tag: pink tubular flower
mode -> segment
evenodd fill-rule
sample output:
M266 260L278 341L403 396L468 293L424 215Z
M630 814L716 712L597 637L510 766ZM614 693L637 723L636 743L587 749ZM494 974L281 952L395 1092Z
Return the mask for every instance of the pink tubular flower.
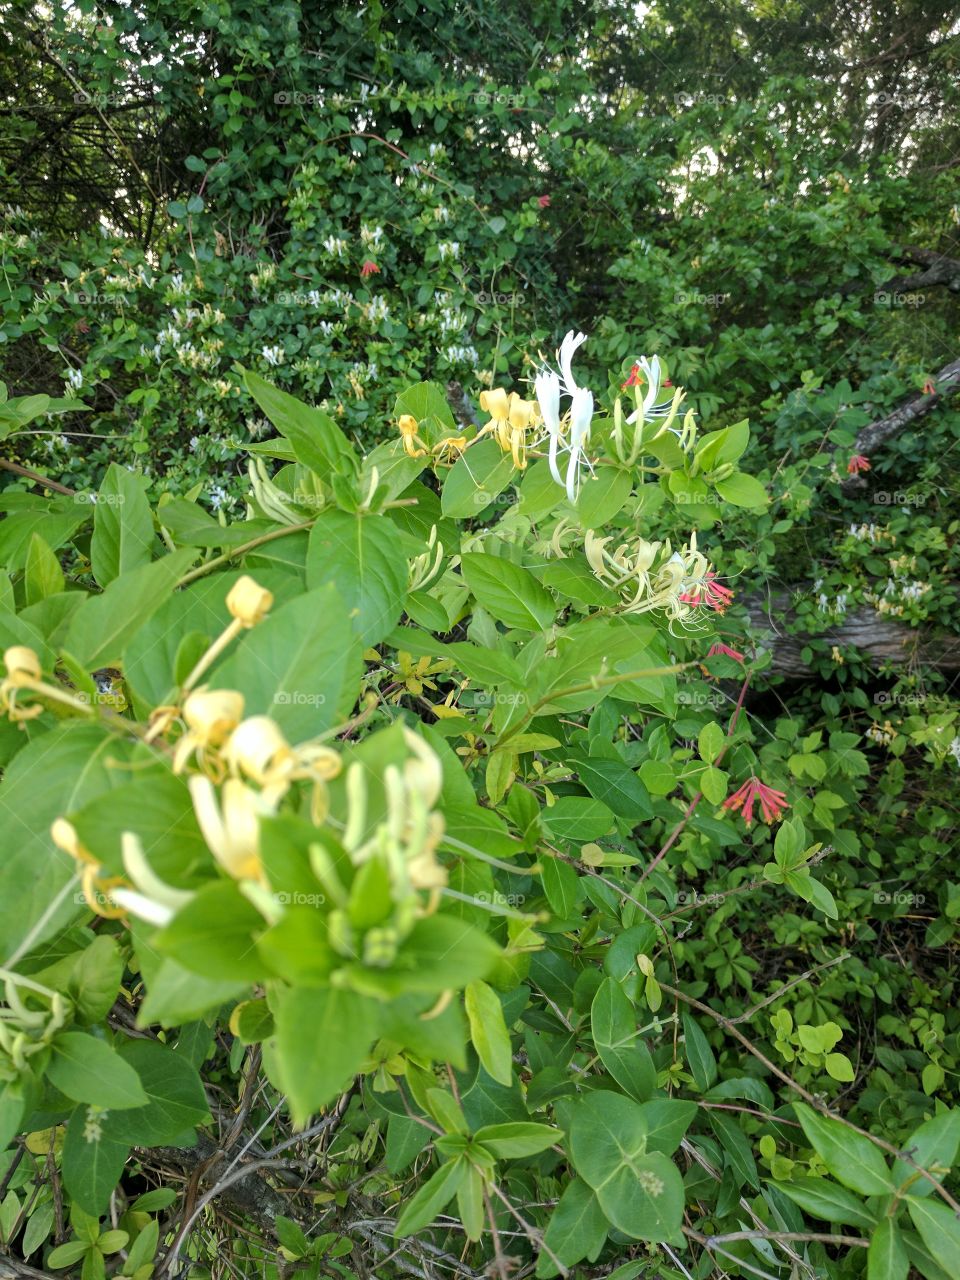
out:
M732 601L733 597L733 591L719 583L715 572L709 571L702 582L693 587L691 591L681 594L678 599L683 603L696 606L700 605L711 608L715 611L722 614Z
M752 776L732 795L723 802L722 809L730 811L741 810L747 827L751 826L753 818L753 809L755 802L759 799L763 820L768 824L781 819L785 809L791 807L786 800L785 793L776 790L761 782L756 776Z
M380 268L373 261L368 259L362 265L360 272L361 277L367 277L373 274L380 272Z
M744 655L732 648L721 642L715 642L709 650L707 657L716 656L727 656L743 664L744 660Z
M551 202L551 198L548 194L539 196L537 201L540 208L546 208L550 206Z
M639 364L634 364L627 379L621 385L621 389L625 389L637 385L642 385L643 380L640 376L640 368Z
M855 475L863 471L868 471L872 468L867 456L856 454L850 458L847 467L848 474Z

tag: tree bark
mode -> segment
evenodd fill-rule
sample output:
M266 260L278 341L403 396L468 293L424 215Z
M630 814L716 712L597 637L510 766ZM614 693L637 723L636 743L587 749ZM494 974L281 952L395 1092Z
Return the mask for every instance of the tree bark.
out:
M902 621L881 616L869 607L851 609L842 620L835 623L826 622L816 636L788 634L787 626L796 621L797 615L789 593L780 592L768 597L749 597L744 601L759 652L770 652L772 659L770 672L793 680L809 677L810 668L802 659L802 651L812 638L821 638L840 648L854 646L863 658L872 665L891 662L899 666L918 664L948 671L960 670L960 635L920 630Z

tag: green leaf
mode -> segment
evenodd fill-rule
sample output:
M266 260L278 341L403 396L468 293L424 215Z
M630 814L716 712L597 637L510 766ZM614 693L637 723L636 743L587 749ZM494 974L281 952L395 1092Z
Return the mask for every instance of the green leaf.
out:
M711 1110L708 1114L709 1122L720 1141L728 1160L728 1164L738 1177L740 1184L746 1183L753 1189L759 1188L760 1182L757 1169L750 1142L745 1136L736 1119L725 1113Z
M126 645L173 592L179 580L196 558L197 552L185 547L150 564L125 572L113 579L101 595L87 597L72 618L64 647L87 671L100 667L122 665Z
M687 1061L697 1089L701 1092L705 1092L712 1087L718 1077L718 1069L715 1056L705 1034L691 1013L683 1013L682 1020Z
M0 785L0 843L4 851L0 872L0 932L8 956L16 953L29 935L33 946L40 945L87 909L79 898L75 864L49 838L52 821L116 784L126 775L122 764L129 758L129 748L102 727L75 721L62 724L23 748L11 762Z
M563 796L551 807L542 811L541 820L550 833L557 839L577 842L592 841L610 831L614 824L614 815L611 809L597 799L578 796Z
M871 1238L867 1256L867 1280L906 1280L909 1271L910 1263L899 1229L891 1217L883 1217Z
M559 920L570 920L583 896L580 879L574 868L560 859L545 853L540 856L541 878L545 894L551 909Z
M506 1086L510 1086L513 1079L512 1049L509 1033L505 1024L503 1010L499 997L491 987L479 978L466 985L465 994L465 1006L470 1028L471 1039L484 1068L493 1079Z
M102 481L94 510L94 522L90 550L91 566L95 580L103 588L122 574L151 563L155 538L152 514L141 478L116 463L111 463Z
M850 1192L825 1179L816 1177L804 1177L785 1182L778 1181L773 1185L808 1213L827 1222L855 1226L869 1231L876 1224L876 1216L869 1212L860 1200L856 1199Z
M58 558L40 534L35 532L31 536L27 551L24 574L24 591L27 607L64 591L65 579Z
M267 970L254 945L254 939L267 928L264 918L231 881L219 880L205 885L177 913L170 923L153 935L151 945L154 949L175 959L178 964L204 978L230 982L256 982L267 976Z
M712 765L722 750L726 742L726 735L720 725L712 721L706 724L701 730L698 737L698 750L701 758L707 765Z
M643 1111L647 1126L647 1151L656 1151L666 1155L671 1155L676 1151L688 1129L697 1115L698 1108L695 1102L668 1098L655 1098L643 1104Z
M593 1190L581 1178L575 1178L564 1187L559 1201L550 1214L544 1239L544 1247L539 1256L536 1274L542 1280L557 1274L557 1269L549 1254L555 1255L567 1268L584 1258L595 1258L602 1247L609 1229L606 1217Z
M394 1237L399 1239L418 1231L429 1224L457 1193L470 1167L461 1157L442 1165L408 1202L398 1220L394 1232Z
M628 818L634 823L653 816L648 792L640 778L625 764L618 760L590 757L573 754L570 758L583 784L594 798L602 802L616 815Z
M794 1108L807 1139L835 1178L850 1189L867 1196L889 1194L894 1187L884 1160L877 1147L866 1138L838 1120L822 1115L803 1103L795 1103Z
M352 708L358 694L362 662L360 645L353 632L341 598L334 585L328 584L304 594L277 609L244 636L233 656L214 671L211 687L237 689L245 696L245 715L268 714L293 744L309 739L340 723Z
M69 994L75 1002L79 1019L89 1024L105 1019L115 1000L122 981L124 969L124 959L116 942L112 937L98 936L80 955L72 973L69 985Z
M140 1107L149 1101L135 1069L104 1041L85 1032L62 1032L52 1042L53 1054L47 1072L48 1078L60 1091L73 1100L112 1110Z
M651 1241L674 1240L678 1235L682 1218L684 1196L682 1180L678 1169L665 1154L647 1151L647 1126L642 1106L628 1099L605 1091L596 1091L576 1106L570 1134L571 1157L578 1174L592 1186L605 1213L614 1226L635 1238Z
M408 584L408 565L394 525L382 516L363 515L332 510L321 513L310 533L306 566L308 588L320 588L330 583L335 587L355 631L365 647L377 644L399 621Z
M129 1250L121 1273L126 1276L135 1276L138 1270L152 1262L159 1244L159 1219L151 1219L140 1231Z
M152 1146L174 1143L185 1133L207 1120L209 1111L199 1074L186 1058L156 1041L140 1039L127 1042L121 1052L125 1061L135 1069L148 1099L147 1105L110 1116L104 1123L105 1130L116 1140L139 1146Z
M534 1155L556 1144L562 1137L560 1130L547 1125L531 1122L507 1122L484 1126L475 1132L474 1139L498 1159L518 1159Z
M347 1086L369 1053L379 1027L379 1012L374 1001L350 991L333 988L295 988L276 992L274 997L276 1025L276 1058L282 1086L288 1098L294 1123L302 1126L313 1113L333 1099Z
M770 500L763 485L753 477L740 472L737 472L727 478L717 482L715 487L720 496L726 501L736 506L756 509L766 507Z
M529 571L507 560L490 554L474 552L461 556L461 569L471 592L479 603L508 627L538 632L545 631L552 624L556 611L556 606L550 594Z
M960 1220L949 1207L938 1199L923 1199L911 1196L904 1197L910 1216L924 1244L937 1263L950 1275L955 1275L957 1263L960 1258Z
M78 1240L73 1240L58 1246L51 1251L47 1258L47 1266L53 1269L60 1269L72 1265L86 1254L90 1246L86 1241Z
M934 1193L933 1183L928 1179L918 1175L915 1165L919 1165L931 1173L936 1173L939 1180L955 1163L960 1142L960 1109L955 1108L934 1116L920 1125L902 1145L902 1151L912 1159L912 1165L903 1160L895 1160L893 1168L893 1178L895 1186L900 1187L909 1182L911 1195L917 1199Z
M595 1047L604 1065L616 1082L641 1103L651 1097L656 1083L656 1071L649 1051L638 1035L636 1012L616 978L608 977L600 984L591 1006L591 1029Z
M630 495L634 478L632 469L606 466L597 469L595 474L586 478L582 484L576 505L582 529L603 529L620 512Z
M62 1160L62 1172L64 1184L75 1204L88 1213L97 1217L104 1213L123 1172L129 1152L129 1146L110 1138L98 1121L96 1113L90 1113L86 1107L80 1107L73 1113L66 1130Z
M461 519L477 516L507 487L515 473L512 455L502 451L496 441L491 438L482 441L462 454L445 477L441 497L441 509L444 516Z
M259 406L280 433L290 441L297 459L323 480L330 480L334 474L355 475L360 466L355 450L337 424L324 412L306 404L276 387L251 371L247 370L243 374L244 385Z

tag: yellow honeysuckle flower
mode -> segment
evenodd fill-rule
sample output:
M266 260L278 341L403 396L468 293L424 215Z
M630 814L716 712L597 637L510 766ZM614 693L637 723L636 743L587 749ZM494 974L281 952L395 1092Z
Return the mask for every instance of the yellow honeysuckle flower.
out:
M51 826L50 836L56 846L71 856L78 864L78 873L83 894L88 906L95 914L108 919L119 919L125 912L112 903L112 892L124 883L121 877L102 878L99 874L102 865L80 841L74 825L64 818L57 818Z
M189 730L177 743L173 763L174 772L179 773L195 750L203 754L207 749L219 747L240 722L244 707L244 697L239 692L228 690L210 690L202 688L190 694L184 703L183 718Z
M208 847L219 864L235 879L262 879L263 871L260 856L260 840L259 821L262 816L270 816L274 810L254 791L238 778L230 778L223 784L219 803L214 786L207 777L195 776L188 783L197 820Z
M402 414L397 422L401 435L404 450L409 456L414 458L424 456L426 451L417 435L419 423L411 414Z
M480 406L483 411L489 414L494 421L506 421L509 416L509 396L504 388L500 387L481 392L479 398Z
M245 627L252 627L262 621L272 607L274 598L271 592L262 587L249 575L243 575L233 586L227 596L226 603L231 616Z

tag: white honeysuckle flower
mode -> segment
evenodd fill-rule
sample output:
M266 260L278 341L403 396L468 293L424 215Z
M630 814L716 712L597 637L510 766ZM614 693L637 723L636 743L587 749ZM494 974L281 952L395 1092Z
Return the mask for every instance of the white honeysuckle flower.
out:
M564 483L557 466L557 455L560 439L560 379L553 370L544 369L535 378L535 393L547 432L549 441L548 450L548 463L552 478L558 484Z
M548 464L553 481L564 487L571 503L575 502L579 491L579 480L581 464L593 470L584 450L589 442L594 403L593 393L577 384L572 368L572 356L587 339L587 335L570 330L565 336L557 353L560 374L546 367L535 377L534 386L548 441ZM558 463L558 454L561 449L569 453L565 474L561 475ZM561 418L560 399L562 394L569 395L571 402L568 414Z
M575 333L571 329L565 336L558 351L557 356L564 388L567 395L573 396L574 392L579 389L573 374L571 365L573 355L587 339L587 335L582 333Z
M565 485L568 498L571 503L575 503L579 490L580 466L581 461L592 470L585 453L585 447L589 442L594 405L593 395L591 391L578 387L573 394L570 413L570 433L569 456L565 481Z
M110 899L126 912L158 927L164 927L173 919L174 913L173 909L134 890L119 887L110 890Z

